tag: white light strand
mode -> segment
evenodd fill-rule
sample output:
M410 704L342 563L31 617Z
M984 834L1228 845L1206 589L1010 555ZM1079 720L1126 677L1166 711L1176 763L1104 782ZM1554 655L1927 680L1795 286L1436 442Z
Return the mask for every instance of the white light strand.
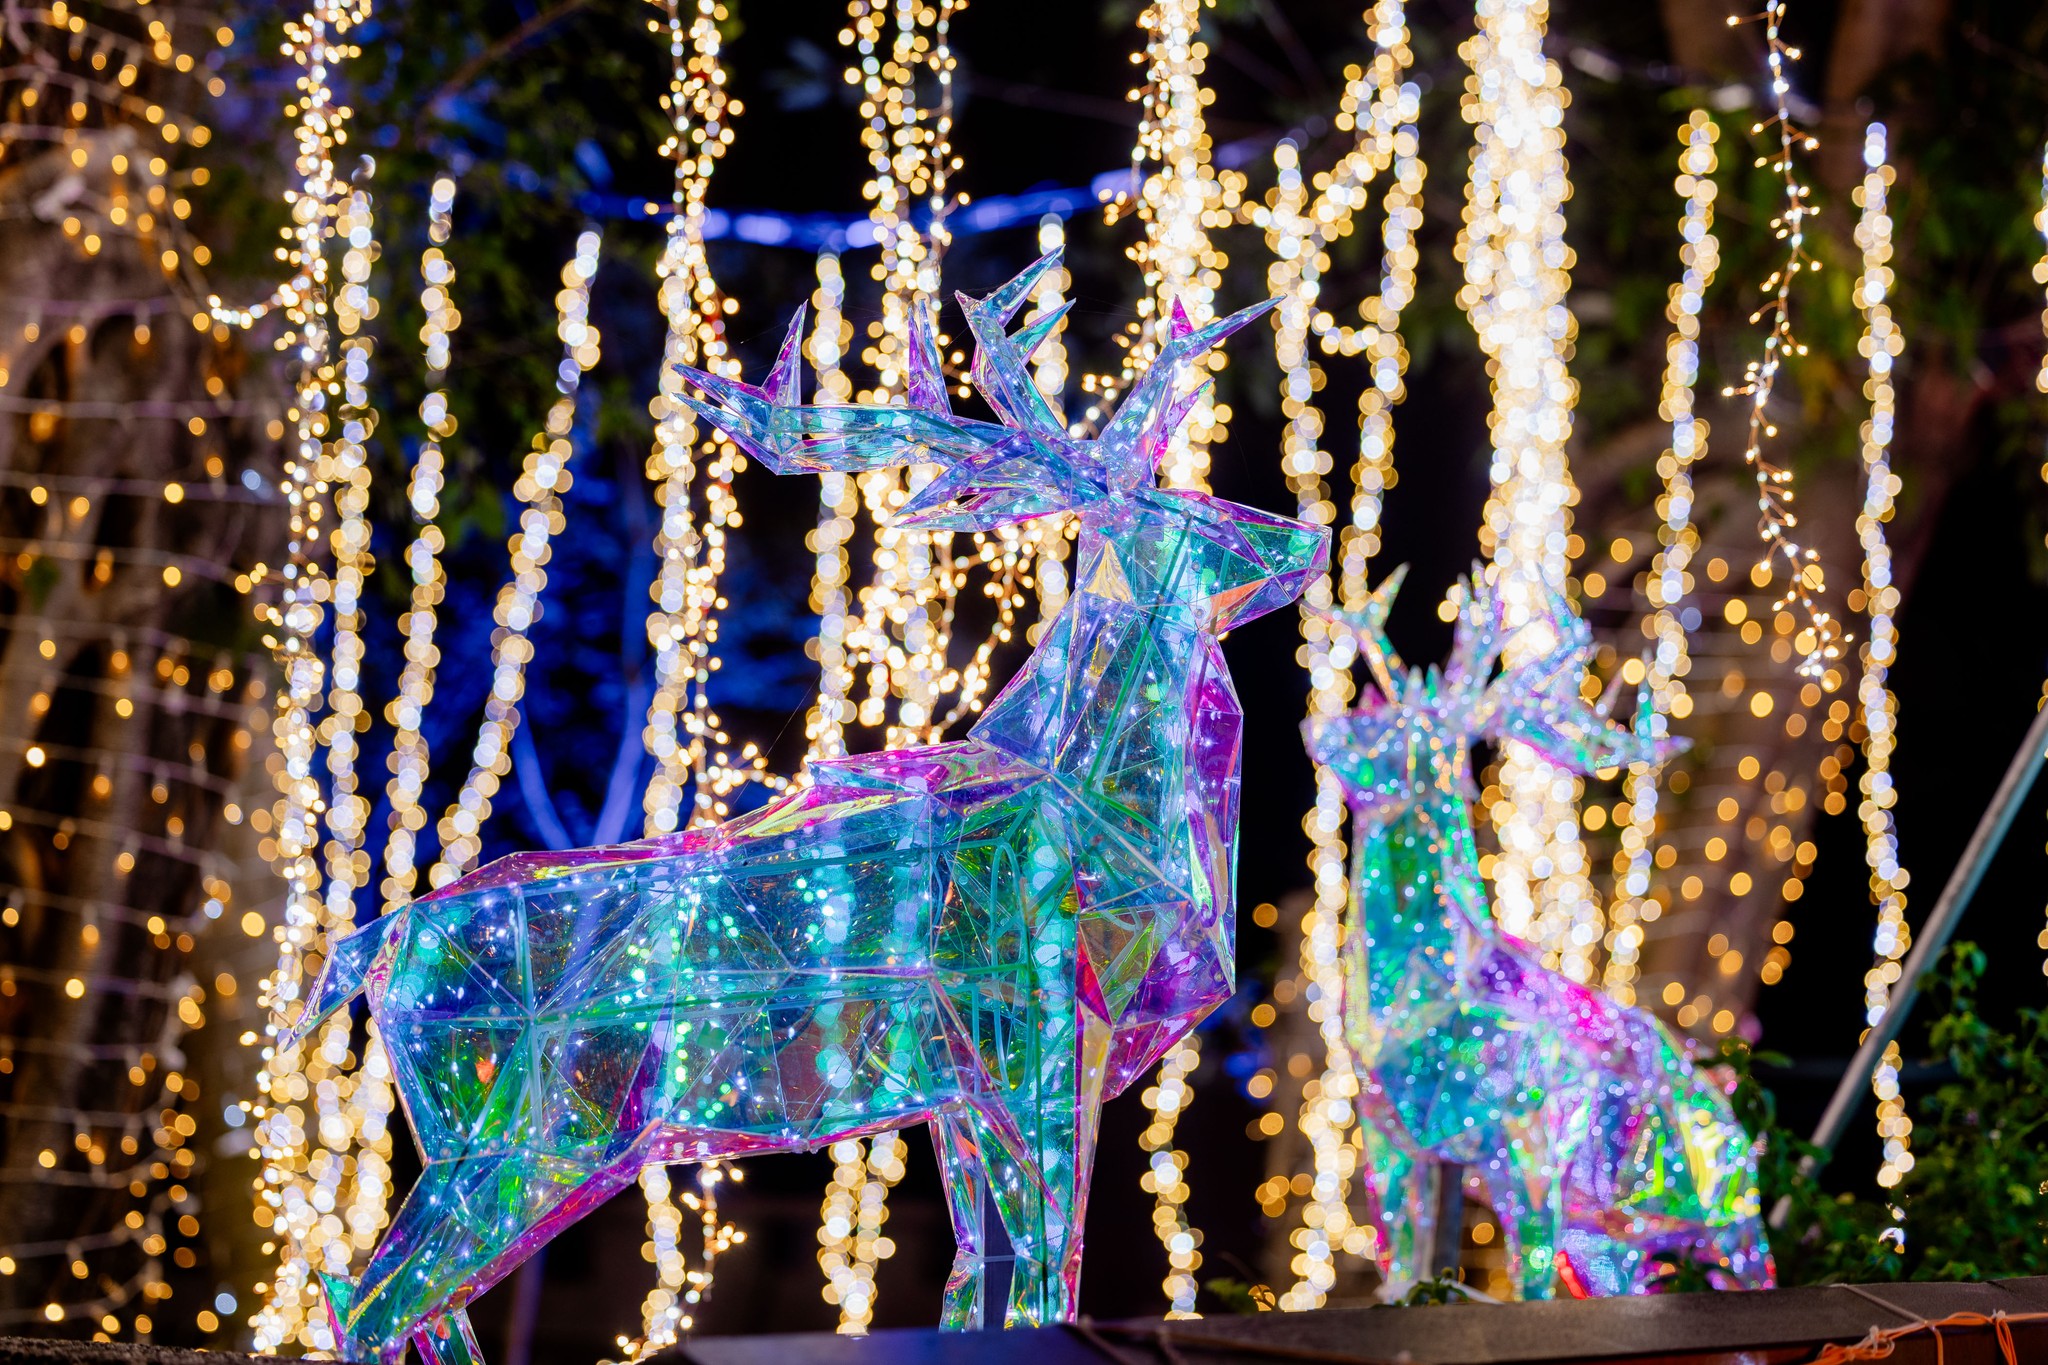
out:
M840 37L858 56L846 79L862 91L863 140L874 176L863 186L881 255L871 275L883 288L880 320L867 328L872 343L861 352L877 379L860 400L885 404L900 397L907 377L911 309L932 307L939 291L939 267L950 238L946 215L957 202L948 185L960 162L951 145L954 59L949 29L964 0L919 5L903 0L849 0L849 24ZM890 524L895 510L936 472L934 465L861 474L857 485L872 526L872 576L858 591L859 625L849 631L850 648L865 670L866 687L854 717L865 728L884 728L888 748L938 742L946 725L978 701L963 684L975 682L974 671L949 669L955 601L966 576L955 561L953 533L907 530ZM922 102L915 87L920 72L930 73L940 89L936 104ZM921 231L911 211L922 197L930 223ZM971 536L976 559L985 560L986 535ZM956 366L965 359L957 350L946 357ZM957 697L951 710L941 708L948 694Z
M599 265L601 234L588 229L579 235L573 258L563 266L557 298L557 333L564 351L556 372L557 396L524 461L513 492L524 506L507 546L513 578L500 591L495 605L490 688L467 776L436 827L441 851L427 878L431 887L443 887L471 869L482 850L481 829L491 814L493 797L511 766L510 742L520 719L527 667L535 652L528 633L541 614L551 539L566 524L560 501L572 485L573 431L582 377L600 358L600 333L588 320L590 285Z
M1107 206L1109 223L1133 211L1145 226L1145 236L1128 251L1143 272L1147 295L1140 299L1123 374L1111 393L1143 374L1169 337L1172 311L1176 302L1196 327L1213 320L1226 254L1212 243L1209 230L1230 224L1246 183L1241 173L1215 171L1204 109L1214 95L1201 84L1210 48L1199 38L1201 11L1215 0L1154 0L1138 17L1145 39L1146 84L1129 96L1141 106L1141 120L1132 159L1135 196L1121 194ZM1230 410L1206 395L1193 409L1161 462L1162 482L1171 488L1207 489L1211 446L1226 438ZM1219 349L1207 363L1219 371L1224 359Z
M1124 336L1129 348L1118 382L1102 386L1104 402L1089 411L1091 422L1117 386L1127 388L1147 370L1169 338L1176 307L1197 327L1215 319L1217 294L1227 257L1210 241L1209 228L1228 225L1241 198L1243 176L1218 177L1203 109L1214 95L1201 84L1209 51L1198 35L1204 0L1153 0L1138 17L1145 41L1146 84L1130 94L1143 111L1132 155L1136 201L1123 194L1107 205L1106 219L1113 225L1126 210L1136 213L1146 231L1128 252L1141 269L1147 292L1139 301L1138 317ZM1168 1318L1194 1317L1201 1233L1187 1222L1186 1154L1173 1146L1178 1120L1191 1094L1186 1079L1199 1059L1199 1042L1192 1035L1162 1063L1155 1083L1143 1092L1150 1116L1140 1144L1150 1155L1150 1168L1141 1181L1155 1197L1154 1230L1168 1256ZM1160 478L1167 487L1207 490L1211 444L1224 438L1229 409L1205 393L1160 460ZM1220 369L1220 349L1208 361Z
M333 101L331 81L338 63L358 53L346 36L369 17L368 4L318 3L285 26L285 52L301 70L293 106L297 149L294 185L284 193L293 217L283 254L294 273L266 305L244 311L212 307L213 320L248 326L275 305L289 323L277 344L297 351L296 393L289 415L295 430L281 485L290 516L290 537L279 602L257 608L284 677L272 726L278 754L273 865L286 884L277 966L258 990L272 1040L295 1016L303 984L319 966L329 935L346 931L353 919L333 921L316 854L324 801L314 768L322 738L315 721L328 673L315 643L332 590L322 566L325 503L334 473L327 397L343 387L332 361L326 240L350 200L335 170L350 111ZM255 1286L260 1304L251 1322L259 1352L287 1345L322 1351L334 1348L313 1269L346 1271L352 1252L372 1246L381 1227L388 1150L389 1071L353 1070L348 1021L340 1017L291 1050L262 1047L252 1153L261 1163L255 1213L280 1261L268 1283ZM304 1107L316 1097L322 1111L316 1120ZM352 1180L354 1200L336 1198ZM357 1225L342 1221L345 1206Z
M1326 353L1368 356L1367 380L1359 399L1359 451L1351 476L1350 518L1340 531L1338 579L1321 578L1305 593L1298 660L1309 674L1311 715L1338 714L1353 698L1354 642L1331 629L1323 612L1334 604L1357 608L1366 597L1368 568L1379 547L1383 495L1394 485L1392 409L1403 398L1407 353L1399 331L1402 310L1413 297L1424 171L1415 125L1421 91L1407 78L1413 58L1401 0L1381 0L1364 17L1377 49L1370 69L1350 67L1335 126L1354 133L1354 145L1332 170L1315 175L1312 196L1291 140L1276 147L1278 182L1266 206L1249 216L1267 231L1269 292L1280 298L1274 342L1282 376L1282 465L1304 520L1328 526L1338 518L1326 478L1333 461L1320 447L1325 420L1313 397L1326 380L1307 343L1313 330ZM1349 1194L1359 1157L1352 1139L1356 1075L1343 1039L1338 951L1348 897L1343 795L1332 774L1318 769L1316 803L1304 818L1314 899L1301 924L1301 983L1324 1050L1320 1076L1305 1084L1298 1120L1313 1162L1301 1225L1291 1233L1293 1283L1278 1299L1282 1311L1303 1311L1322 1306L1335 1280L1335 1254L1373 1255L1375 1231L1350 1217ZM1380 291L1360 305L1364 326L1342 328L1319 303L1328 245L1351 232L1372 180L1392 167L1384 189Z
M1670 292L1665 316L1672 329L1667 342L1659 415L1671 424L1670 444L1657 463L1663 486L1657 509L1662 522L1645 585L1651 613L1644 626L1652 642L1647 662L1632 660L1624 666L1623 680L1644 683L1656 733L1665 733L1670 718L1685 719L1693 708L1684 680L1692 667L1682 611L1692 585L1691 563L1700 543L1691 470L1708 446L1709 426L1695 411L1704 297L1719 265L1718 241L1713 231L1719 127L1704 110L1694 110L1681 128L1676 188L1686 204L1679 224L1681 276ZM1603 985L1609 995L1624 1004L1634 1004L1645 924L1661 917L1664 904L1651 893L1659 803L1658 774L1647 766L1632 767L1623 785L1628 818L1620 833Z
M450 358L450 337L461 319L453 303L454 268L443 249L450 237L455 181L439 176L430 190L428 231L430 244L422 253L420 303L425 319L422 332L428 390L418 409L424 429L406 496L417 529L403 556L412 583L408 611L399 620L405 659L396 692L385 713L394 733L390 777L386 785L389 812L381 892L385 914L409 902L417 885L417 838L427 819L421 804L432 758L421 727L434 693L439 652L434 643L436 611L443 598L446 579L438 557L446 545L437 521L444 478L442 442L457 429L445 384Z
M1154 1231L1168 1253L1169 1272L1161 1285L1169 1298L1168 1320L1194 1319L1199 1286L1195 1273L1202 1264L1200 1231L1189 1224L1184 1207L1190 1191L1184 1176L1188 1154L1175 1148L1174 1135L1178 1121L1193 1101L1190 1079L1200 1062L1200 1037L1190 1032L1162 1063L1155 1081L1141 1096L1152 1118L1138 1141L1148 1156L1148 1168L1140 1178L1141 1188L1155 1196Z
M665 152L672 159L671 214L658 274L666 332L657 395L649 402L656 433L646 469L661 515L654 546L659 562L646 623L655 683L643 730L643 746L657 766L643 795L643 830L650 838L682 828L684 790L693 793L689 824L711 823L725 810L725 797L749 780L765 778L751 744L739 765L728 762L720 721L708 705L726 529L740 524L730 482L744 459L723 432L711 431L698 451L699 426L685 399L680 364L738 377L724 337L723 317L738 306L722 294L710 272L702 231L710 176L734 138L730 122L743 108L727 94L719 23L729 17L725 5L710 0L658 0L661 18L648 20L650 32L667 37L671 81L661 101L672 125ZM617 1341L624 1360L637 1361L663 1350L695 1326L695 1312L712 1290L717 1255L746 1236L719 1214L718 1188L739 1170L711 1160L697 1165L681 1205L698 1213L701 1257L692 1269L676 1247L682 1220L667 1172L642 1173L640 1185L648 1207L648 1253L658 1277L642 1304L641 1332Z
M1765 458L1764 446L1779 433L1768 411L1781 371L1790 357L1807 354L1791 325L1791 289L1801 273L1816 273L1821 265L1803 246L1807 221L1817 214L1794 160L1795 144L1811 152L1819 143L1795 128L1789 114L1790 85L1788 64L1800 55L1783 41L1781 30L1786 0L1766 0L1763 20L1775 118L1752 127L1753 134L1776 128L1778 147L1776 159L1758 158L1758 167L1768 165L1782 180L1784 204L1771 226L1788 251L1785 264L1761 284L1765 301L1751 317L1752 324L1769 318L1761 358L1747 365L1743 384L1724 390L1725 396L1746 395L1750 400L1744 462L1753 472L1758 492L1759 532L1765 550L1761 566L1767 572L1775 560L1787 583L1773 611L1797 607L1806 624L1794 637L1794 647L1802 656L1799 675L1818 680L1841 654L1844 641L1839 623L1818 603L1826 581L1816 552L1797 543L1791 472Z
M818 1237L821 1247L817 1259L827 1278L823 1298L841 1309L836 1332L843 1335L865 1335L872 1322L877 1293L875 1277L879 1261L893 1257L896 1247L881 1231L888 1216L886 1203L889 1190L901 1180L908 1148L898 1133L885 1131L864 1145L859 1139L843 1139L830 1146L836 1169L826 1195Z
M1856 523L1862 550L1862 588L1869 625L1858 692L1864 766L1858 811L1865 835L1870 890L1879 915L1872 943L1877 960L1865 978L1865 1024L1874 1026L1884 1015L1912 938L1905 919L1907 873L1900 863L1894 809L1896 794L1890 766L1896 743L1897 704L1887 680L1899 646L1895 613L1900 603L1885 526L1892 516L1900 481L1891 469L1890 454L1897 409L1893 373L1905 340L1891 312L1893 225L1888 210L1888 187L1893 179L1884 124L1867 127L1862 154L1866 172L1856 197L1860 210L1855 239L1863 260L1854 295L1865 324L1859 348L1868 368L1864 391L1871 412L1860 433L1865 497ZM1896 1042L1887 1048L1871 1082L1878 1101L1877 1129L1885 1151L1877 1180L1886 1190L1895 1187L1914 1166L1909 1144L1912 1125L1898 1088L1900 1055Z
M849 542L854 534L860 505L855 476L829 471L820 476L818 521L806 544L815 557L810 604L821 620L813 650L820 674L819 692L806 719L809 756L830 757L845 754L845 727L855 719L851 698L855 682L848 649L851 604ZM839 255L825 250L816 258L817 287L812 296L815 323L804 349L816 375L816 403L846 402L851 398L851 385L842 368L853 333L844 315L846 283Z
M1577 389L1567 370L1576 328L1566 304L1572 255L1564 240L1563 204L1569 195L1561 117L1567 101L1560 70L1542 51L1550 9L1546 0L1480 0L1477 33L1461 49L1471 66L1463 109L1476 134L1461 240L1466 282L1459 296L1487 357L1493 390L1491 483L1481 540L1500 577L1511 627L1531 620L1545 591L1564 591L1571 561L1570 508L1577 498L1565 455ZM1542 948L1545 965L1587 982L1605 929L1577 821L1581 779L1545 761L1525 744L1503 744L1498 779L1485 795L1500 851L1481 866L1495 882L1496 912L1507 931ZM1547 646L1533 631L1518 631L1510 648L1510 664Z

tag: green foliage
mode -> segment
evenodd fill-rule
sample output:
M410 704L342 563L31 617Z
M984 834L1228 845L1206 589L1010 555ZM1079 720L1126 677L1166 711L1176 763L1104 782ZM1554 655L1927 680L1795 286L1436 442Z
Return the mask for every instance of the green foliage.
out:
M1222 1311L1240 1315L1248 1315L1277 1310L1277 1298L1271 1288L1263 1284L1253 1285L1227 1276L1206 1280L1202 1286L1203 1290Z
M1778 1121L1774 1099L1752 1070L1784 1060L1728 1042L1719 1058L1739 1077L1733 1095L1737 1117L1760 1142L1759 1179L1767 1212L1785 1202L1786 1216L1772 1240L1782 1284L1895 1280L1977 1280L2048 1273L2048 1153L2040 1144L2048 1123L2048 1011L2021 1008L2008 1029L1979 1014L1975 1000L1987 960L1976 944L1960 943L1949 949L1944 974L1930 973L1930 989L1946 1009L1932 1020L1928 1038L1948 1078L1914 1107L1913 1165L1895 1203L1861 1192L1830 1193L1821 1185L1822 1153Z
M1417 1281L1401 1299L1391 1304L1377 1305L1384 1307L1408 1307L1441 1305L1470 1299L1471 1295L1459 1278L1457 1267L1445 1267L1433 1278Z

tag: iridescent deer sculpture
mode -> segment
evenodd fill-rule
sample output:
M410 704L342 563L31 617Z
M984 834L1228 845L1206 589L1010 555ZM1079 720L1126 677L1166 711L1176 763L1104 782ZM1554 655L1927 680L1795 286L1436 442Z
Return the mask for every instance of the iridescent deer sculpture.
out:
M1038 1323L1073 1316L1098 1111L1232 992L1241 716L1218 642L1224 630L1292 601L1324 562L1324 530L1155 484L1154 465L1193 401L1177 388L1208 350L1262 308L1195 329L1177 316L1170 341L1096 440L1071 438L1025 367L1052 320L1007 335L1008 322L1053 256L981 300L961 299L977 348L971 376L1002 424L952 415L928 319L917 319L906 406L802 405L798 397L800 316L763 388L692 370L698 410L774 471L857 470L930 463L941 470L903 509L903 524L974 530L1071 509L1081 524L1076 593L963 743L815 762L799 790L726 824L613 847L504 858L339 942L284 1047L362 988L385 1040L426 1168L360 1279L325 1278L343 1357L399 1362L409 1339L431 1364L477 1358L463 1307L556 1233L633 1180L644 1165L808 1149L922 1120L934 1130L958 1246L943 1309L948 1326L979 1326L984 1303L984 1205L991 1196L1014 1251L1007 1322Z
M1474 794L1468 752L1474 742L1520 740L1568 771L1587 772L1662 759L1677 744L1618 726L1580 695L1591 645L1587 629L1561 597L1550 597L1524 626L1522 661L1495 670L1510 639L1503 595L1479 572L1458 590L1454 649L1444 670L1405 670L1384 636L1384 620L1401 575L1391 577L1360 612L1335 615L1354 637L1376 683L1358 710L1306 724L1309 750L1339 778L1353 813L1352 918L1342 952L1344 1028L1355 1065L1383 1274L1392 1293L1429 1274L1441 1182L1468 1168L1481 1178L1502 1230L1510 1275L1522 1297L1549 1297L1559 1280L1575 1296L1642 1292L1675 1261L1696 1265L1725 1286L1768 1287L1774 1272L1759 1214L1753 1149L1723 1095L1656 1018L1542 966L1540 952L1497 929L1478 864L1470 807Z

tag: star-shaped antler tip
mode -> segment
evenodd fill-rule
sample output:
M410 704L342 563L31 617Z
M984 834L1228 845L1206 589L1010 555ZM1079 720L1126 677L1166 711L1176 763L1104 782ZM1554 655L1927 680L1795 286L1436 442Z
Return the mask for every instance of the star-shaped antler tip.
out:
M775 362L762 388L769 400L781 406L794 406L800 403L803 331L808 305L800 304L792 318Z

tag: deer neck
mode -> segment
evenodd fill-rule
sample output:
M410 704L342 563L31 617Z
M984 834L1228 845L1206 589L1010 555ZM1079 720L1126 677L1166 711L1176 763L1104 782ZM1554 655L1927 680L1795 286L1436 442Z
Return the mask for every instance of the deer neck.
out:
M1143 554L1132 529L1108 533L1085 527L1078 549L1073 591L1063 608L1045 628L1035 649L969 733L976 739L1077 782L1112 786L1138 762L1175 769L1195 755L1227 748L1233 782L1241 717L1214 635L1196 625L1192 610L1160 605L1182 566Z
M1421 1021L1438 1006L1455 1001L1493 935L1469 808L1462 796L1434 792L1383 823L1368 826L1357 834L1351 875L1352 921L1342 949L1346 991L1354 1007L1346 1009L1347 1024L1364 1032L1351 1041L1367 1058L1377 1052L1383 1033L1406 1019Z

